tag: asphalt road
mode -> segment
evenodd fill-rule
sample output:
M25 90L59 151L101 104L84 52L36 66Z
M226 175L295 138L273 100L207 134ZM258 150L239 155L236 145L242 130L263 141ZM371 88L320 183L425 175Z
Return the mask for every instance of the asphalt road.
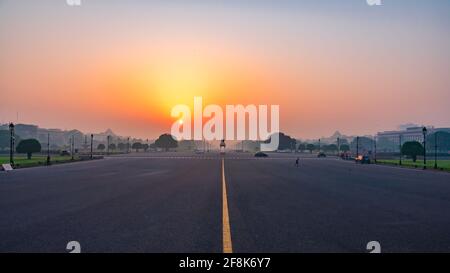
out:
M437 172L358 164L331 158L302 157L298 168L294 166L295 154L276 154L264 159L256 159L248 154L226 154L224 158L224 173L227 196L223 193L222 156L214 153L200 155L177 153L145 154L141 153L107 158L102 160L17 170L8 173L0 172L0 252L65 252L68 241L79 241L83 252L222 252L224 243L224 217L223 198L227 199L232 252L367 252L366 243L377 240L381 244L382 252L450 252L450 174Z

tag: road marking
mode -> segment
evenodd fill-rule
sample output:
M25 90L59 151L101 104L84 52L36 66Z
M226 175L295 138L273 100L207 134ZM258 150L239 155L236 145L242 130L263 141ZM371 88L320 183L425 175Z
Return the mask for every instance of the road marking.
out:
M232 253L232 248L231 233L229 220L228 205L227 199L226 182L225 177L224 162L224 158L222 158L222 189L223 197L222 195L223 215L223 253Z

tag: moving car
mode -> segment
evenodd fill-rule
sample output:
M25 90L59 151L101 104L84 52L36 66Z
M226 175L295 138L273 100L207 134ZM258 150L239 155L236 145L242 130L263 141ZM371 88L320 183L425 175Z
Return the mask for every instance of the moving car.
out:
M316 156L319 158L325 158L326 156L326 154L322 152L321 152Z
M261 152L257 152L257 154L256 152L254 156L257 157L267 157L269 156L265 153Z
M370 157L368 155L364 155L364 156L361 155L357 157L356 156L355 160L357 163L366 164L370 164L371 162Z

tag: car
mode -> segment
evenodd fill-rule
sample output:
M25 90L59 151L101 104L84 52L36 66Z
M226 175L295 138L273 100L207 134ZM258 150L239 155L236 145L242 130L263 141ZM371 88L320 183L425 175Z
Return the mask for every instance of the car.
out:
M267 157L269 156L265 153L261 152L257 152L257 154L256 152L254 156L257 157Z
M322 152L321 152L316 156L319 158L325 158L326 156L326 154Z
M357 163L366 164L370 164L371 162L371 160L369 156L367 155L363 155L365 156L359 155L361 156L356 157L355 160Z
M64 150L60 152L60 156L70 156L70 152L65 150Z

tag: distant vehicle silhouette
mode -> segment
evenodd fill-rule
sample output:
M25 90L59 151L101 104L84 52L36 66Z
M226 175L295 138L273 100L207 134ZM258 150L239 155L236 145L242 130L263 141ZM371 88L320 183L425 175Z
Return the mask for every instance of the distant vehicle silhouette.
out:
M261 152L257 152L257 154L256 152L254 156L257 157L267 157L269 156L265 153Z
M326 154L322 152L321 152L316 156L319 158L325 158L326 156Z
M60 156L70 156L70 152L69 152L65 150L64 150L60 152Z

